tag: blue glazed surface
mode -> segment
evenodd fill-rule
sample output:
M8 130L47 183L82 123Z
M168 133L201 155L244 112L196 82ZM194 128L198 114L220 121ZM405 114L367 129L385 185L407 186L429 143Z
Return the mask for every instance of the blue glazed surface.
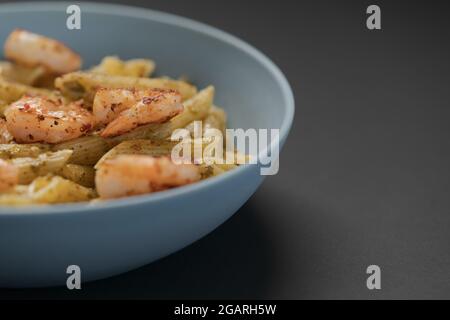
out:
M255 191L263 180L257 165L246 165L220 176L196 184L151 195L122 199L94 205L83 204L25 208L0 208L0 287L26 287L60 285L65 283L67 265L75 264L82 268L82 281L90 281L122 273L149 263L185 247L215 229L240 208ZM12 29L19 27L62 40L81 54L85 67L95 64L106 55L117 55L123 58L152 58L157 62L158 73L175 77L186 75L200 87L212 84L216 87L216 104L227 110L230 128L280 128L280 148L287 137L294 115L294 102L292 92L285 78L275 65L260 52L238 39L214 28L184 18L145 9L94 3L81 3L82 17L82 30L72 31L66 29L66 7L72 3L34 3L0 5L0 42L3 42Z

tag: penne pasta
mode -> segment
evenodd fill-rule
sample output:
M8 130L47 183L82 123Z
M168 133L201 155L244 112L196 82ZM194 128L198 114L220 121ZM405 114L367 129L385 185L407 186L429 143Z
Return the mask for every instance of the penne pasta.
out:
M0 61L0 76L9 81L18 83L30 86L35 85L39 80L42 77L46 74L45 68L39 66L37 67L27 67L23 66L13 63L4 61Z
M143 77L149 77L153 72L155 68L155 64L152 60L146 59L133 59L124 61L114 56L106 56L101 62L98 66L96 66L89 71L96 73L114 76L118 76Z
M89 72L73 72L60 77L55 80L55 87L61 91L63 95L73 100L84 99L87 104L92 104L93 99L96 92L99 88L125 88L148 89L156 88L177 90L181 95L183 100L189 99L196 94L197 90L194 86L182 81L163 78L141 78L126 76L114 76Z
M85 166L73 164L66 164L58 174L65 178L85 187L91 188L95 187L95 171L93 167L89 166Z
M10 159L28 157L34 158L37 157L41 154L50 151L50 145L46 144L0 144L0 159Z
M96 197L96 192L92 189L84 187L74 182L58 176L46 176L37 178L29 187L28 195L33 203L44 204L69 203L72 202L88 201Z
M224 136L225 135L226 121L226 114L224 110L216 106L212 106L208 114L205 118L200 120L202 124L202 134L205 134L206 130L211 128L220 130ZM194 120L185 127L193 136L195 134L194 129L195 131L195 122L199 120Z
M74 182L58 176L47 175L45 176L36 178L29 186L18 186L11 192L0 194L0 205L17 205L46 204L68 203L73 202L88 201L95 198L96 194L93 189L84 187Z
M18 172L18 184L27 184L33 181L37 177L46 175L50 173L57 173L64 167L73 152L70 150L63 150L61 151L44 153L39 155L35 158L30 157L16 158L11 159L10 162L17 168Z
M210 111L210 112L204 120L203 125L205 129L210 128L218 129L219 130L224 134L225 134L226 124L227 120L226 113L223 109L216 106L213 106Z
M95 164L112 146L104 139L97 135L91 135L71 140L54 145L52 148L53 151L67 150L71 150L72 154L68 162L69 163L74 164L91 166Z

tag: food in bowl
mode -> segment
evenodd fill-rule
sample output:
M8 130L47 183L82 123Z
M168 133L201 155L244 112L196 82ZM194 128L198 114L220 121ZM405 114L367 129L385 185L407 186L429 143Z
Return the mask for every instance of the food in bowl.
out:
M82 58L70 48L56 40L24 30L16 29L7 38L4 48L4 55L10 61L0 62L0 205L23 205L63 203L118 198L161 191L197 182L235 168L237 164L231 163L223 164L206 162L190 156L191 163L177 163L171 156L174 147L179 144L171 138L177 128L192 133L197 130L196 121L202 121L201 131L213 129L223 134L226 127L226 114L224 110L214 105L214 86L209 86L200 91L192 84L183 79L151 78L156 63L148 59L134 59L125 61L113 56L105 57L100 64L80 72ZM187 139L189 151L197 145L202 146L212 140L202 137L200 142ZM236 153L233 149L233 160Z

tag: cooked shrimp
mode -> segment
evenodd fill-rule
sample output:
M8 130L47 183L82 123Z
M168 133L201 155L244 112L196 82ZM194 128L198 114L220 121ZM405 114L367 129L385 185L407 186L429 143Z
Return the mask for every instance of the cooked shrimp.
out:
M104 137L110 137L120 135L129 131L141 125L152 123L164 123L183 111L183 106L181 102L181 96L178 92L173 90L153 89L138 90L126 89L100 89L96 94L93 105L93 114L99 124L108 124L101 135Z
M37 96L33 97L29 96L24 96L23 98L10 105L4 112L6 118L8 131L12 134L16 141L20 143L45 142L50 143L57 143L79 137L88 132L94 126L94 119L92 114L82 107L82 102L73 102L66 105L59 99L53 99Z
M40 35L29 32L25 30L15 29L8 37L5 43L4 50L6 58L12 60L18 64L30 67L41 66L45 67L50 73L61 74L72 72L80 69L82 61L79 55L59 41Z
M93 113L97 124L107 124L112 121L119 116L121 112L134 106L140 98L136 95L141 91L126 89L114 89L102 88L96 91L93 103Z
M6 125L6 121L4 119L0 118L0 144L5 144L10 143L13 139L13 137L9 132Z
M96 173L95 179L97 190L101 198L114 198L149 193L183 185L192 183L200 180L200 172L199 167L191 164L175 164L167 157L156 158L144 155L120 155L101 164Z
M14 186L18 183L18 172L17 168L13 165L1 159L0 160L0 192L6 191Z

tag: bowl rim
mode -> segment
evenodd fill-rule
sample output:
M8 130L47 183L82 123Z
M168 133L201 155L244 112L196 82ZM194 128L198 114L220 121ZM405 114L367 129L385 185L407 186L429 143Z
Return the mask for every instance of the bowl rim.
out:
M188 18L173 14L146 8L119 4L88 2L81 1L74 3L65 1L51 2L46 1L32 2L8 3L0 4L0 13L48 11L58 11L72 4L82 5L84 12L114 15L150 20L185 29L217 39L249 55L254 59L272 75L281 89L285 107L285 112L280 129L279 140L271 142L270 148L279 144L280 150L292 126L295 110L294 95L287 79L280 69L264 54L253 46L233 35L204 23ZM39 216L54 214L68 214L78 212L111 210L117 208L146 204L191 193L214 186L231 179L256 165L248 164L214 177L189 185L148 195L143 195L110 200L93 204L88 202L80 203L44 205L25 206L21 207L7 206L0 207L0 217L10 216L21 217L32 215ZM262 150L259 155L266 151Z

